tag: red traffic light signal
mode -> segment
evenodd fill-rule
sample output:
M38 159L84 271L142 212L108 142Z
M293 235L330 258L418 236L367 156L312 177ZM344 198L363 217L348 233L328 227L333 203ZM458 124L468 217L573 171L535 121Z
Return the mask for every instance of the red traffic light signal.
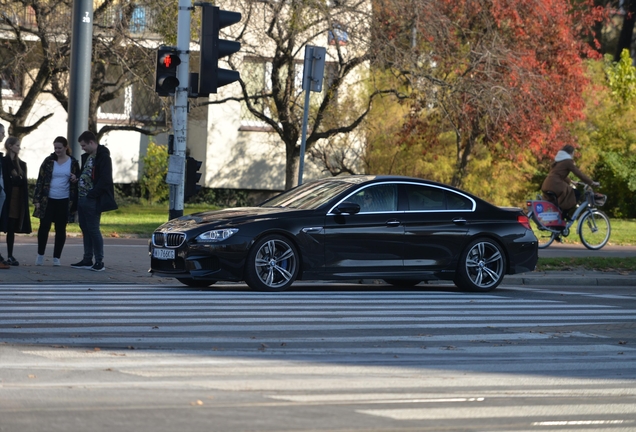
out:
M168 96L174 93L176 89L179 85L179 81L177 77L177 66L181 64L181 60L179 56L177 48L173 47L167 47L163 46L158 48L155 76L155 90L159 96Z
M217 93L217 88L239 80L240 76L239 72L233 70L223 69L218 67L218 60L223 57L228 56L240 50L241 44L235 41L225 40L219 38L219 31L223 28L238 23L241 19L241 14L237 12L221 10L219 8L208 3L203 3L202 7L200 41L200 59L198 96L207 96L211 93Z

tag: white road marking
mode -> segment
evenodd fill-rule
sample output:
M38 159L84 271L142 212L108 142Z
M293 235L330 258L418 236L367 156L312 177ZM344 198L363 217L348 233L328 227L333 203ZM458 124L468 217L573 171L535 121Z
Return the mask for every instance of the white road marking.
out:
M497 407L480 406L477 408L469 406L446 408L428 408L362 410L355 410L359 413L390 418L397 420L428 420L461 419L505 418L547 416L582 415L611 415L636 414L636 404L579 404L577 405L526 405L508 406L504 409Z

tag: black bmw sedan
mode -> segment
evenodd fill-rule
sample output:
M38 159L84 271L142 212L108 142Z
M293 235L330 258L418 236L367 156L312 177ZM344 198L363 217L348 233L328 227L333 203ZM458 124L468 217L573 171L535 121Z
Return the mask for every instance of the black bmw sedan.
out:
M208 286L218 281L245 281L252 289L260 291L284 291L296 280L336 280L379 279L396 286L413 286L423 281L452 280L459 287L466 290L491 291L502 282L504 275L533 271L538 259L537 239L521 209L497 207L466 192L440 183L407 177L366 175L333 177L309 182L281 194L255 207L235 208L197 213L174 219L162 225L154 232L150 243L151 271L156 275L174 277L183 284L196 287Z

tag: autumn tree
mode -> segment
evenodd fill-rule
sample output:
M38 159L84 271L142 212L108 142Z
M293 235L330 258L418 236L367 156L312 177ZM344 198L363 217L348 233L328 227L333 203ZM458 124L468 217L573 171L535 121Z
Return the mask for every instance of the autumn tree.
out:
M558 147L575 141L567 125L583 116L584 102L581 95L587 82L581 56L594 56L593 50L578 37L582 27L589 28L600 13L592 7L572 9L567 0L532 0L521 2L497 0L413 0L409 1L377 0L376 5L379 23L377 45L384 47L383 58L389 60L385 66L406 82L411 91L406 103L409 109L400 134L392 139L393 145L420 145L423 159L452 151L453 161L451 184L463 187L473 160L480 155L519 162L529 157L541 159L552 155Z
M612 216L636 218L636 210L633 205L636 200L636 69L633 65L628 50L624 50L620 62L614 62L608 53L603 61L588 61L588 72L590 83L583 95L586 101L586 119L575 124L574 131L581 146L581 163L586 171L592 173L594 179L601 183L601 191L609 195L605 208Z

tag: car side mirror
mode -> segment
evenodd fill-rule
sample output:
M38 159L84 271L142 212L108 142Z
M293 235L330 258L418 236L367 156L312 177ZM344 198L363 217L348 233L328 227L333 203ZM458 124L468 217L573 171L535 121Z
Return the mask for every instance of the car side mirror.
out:
M359 204L352 202L348 202L346 201L341 203L334 209L334 213L339 214L355 214L359 213L361 208Z

